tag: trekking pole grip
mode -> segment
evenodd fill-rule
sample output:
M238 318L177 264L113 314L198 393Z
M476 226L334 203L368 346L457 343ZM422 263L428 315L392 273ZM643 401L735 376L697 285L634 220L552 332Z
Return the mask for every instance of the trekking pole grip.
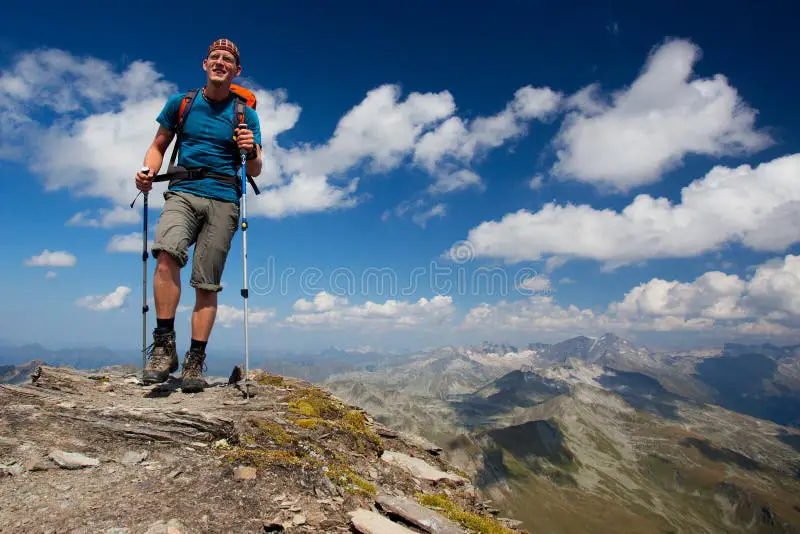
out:
M247 128L247 124L245 123L241 123L238 125L238 129L245 129ZM239 149L240 155L246 155L247 153L246 149L242 148Z

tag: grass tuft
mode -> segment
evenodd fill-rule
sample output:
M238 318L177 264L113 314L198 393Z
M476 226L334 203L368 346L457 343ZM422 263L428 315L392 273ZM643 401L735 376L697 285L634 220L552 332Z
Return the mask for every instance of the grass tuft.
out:
M514 534L514 531L504 526L494 518L487 516L482 516L465 510L453 501L445 493L429 494L418 494L416 496L418 502L422 505L438 509L444 515L451 520L456 522L468 529L481 534Z
M251 418L247 420L256 427L261 435L262 435L273 441L277 446L284 446L293 443L294 439L284 430L282 426L275 422L257 418Z
M367 481L355 473L345 465L341 464L334 464L327 467L326 475L333 483L344 487L346 491L354 494L358 494L369 497L374 497L377 492L377 487L373 484Z
M271 375L262 369L258 369L253 372L255 383L266 386L267 385L282 387L286 387L286 384L283 377L279 375Z

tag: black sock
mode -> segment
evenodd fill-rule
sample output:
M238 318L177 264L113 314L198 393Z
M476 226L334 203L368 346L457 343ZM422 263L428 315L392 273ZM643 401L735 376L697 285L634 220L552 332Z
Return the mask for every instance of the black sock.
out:
M174 317L166 319L161 318L157 318L157 328L162 331L170 331L174 330L174 324L175 318Z
M204 353L208 341L200 341L193 338L191 340L190 351L200 353Z

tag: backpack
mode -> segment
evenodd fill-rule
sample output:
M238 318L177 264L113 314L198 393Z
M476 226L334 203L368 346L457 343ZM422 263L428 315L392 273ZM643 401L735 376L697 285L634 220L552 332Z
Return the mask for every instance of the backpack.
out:
M183 128L194 101L200 90L196 88L188 91L182 100L179 108L176 126L176 139L169 162L167 173L154 177L154 182L170 180L170 185L183 180L210 176L235 185L238 192L242 186L239 175L232 177L210 173L205 169L186 169L182 167L176 167L175 163L183 133ZM253 92L239 85L231 84L230 89L235 98L234 105L234 125L245 123L245 105L255 110L257 105L257 99ZM248 175L247 180L253 188L256 195L261 193L252 177ZM240 169L240 163L237 158L237 169Z

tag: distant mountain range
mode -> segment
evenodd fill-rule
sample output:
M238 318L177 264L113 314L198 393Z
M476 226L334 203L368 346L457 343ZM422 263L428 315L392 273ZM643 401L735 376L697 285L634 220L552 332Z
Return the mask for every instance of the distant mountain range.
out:
M259 367L271 370L277 374L301 378L315 382L323 380L333 373L362 369L366 370L373 369L383 361L392 358L393 354L379 353L366 348L352 349L330 348L316 353L275 350L268 351L256 349L250 351L250 361L253 368ZM105 366L118 365L141 366L141 349L113 350L102 346L75 348L51 349L35 343L22 345L0 344L0 365L22 365L35 360L42 361L52 366L68 366L77 369L97 369ZM212 348L207 359L208 373L217 376L228 376L235 365L243 364L244 356L242 352L223 349Z
M622 524L625 532L800 532L800 425L800 349L790 346L725 344L720 351L651 352L609 333L597 338L580 336L554 344L532 344L522 348L506 345L450 346L397 357L370 370L355 370L329 376L323 385L348 402L364 408L387 425L418 434L442 446L451 460L475 477L482 492L501 504L530 530L562 533L618 531Z

